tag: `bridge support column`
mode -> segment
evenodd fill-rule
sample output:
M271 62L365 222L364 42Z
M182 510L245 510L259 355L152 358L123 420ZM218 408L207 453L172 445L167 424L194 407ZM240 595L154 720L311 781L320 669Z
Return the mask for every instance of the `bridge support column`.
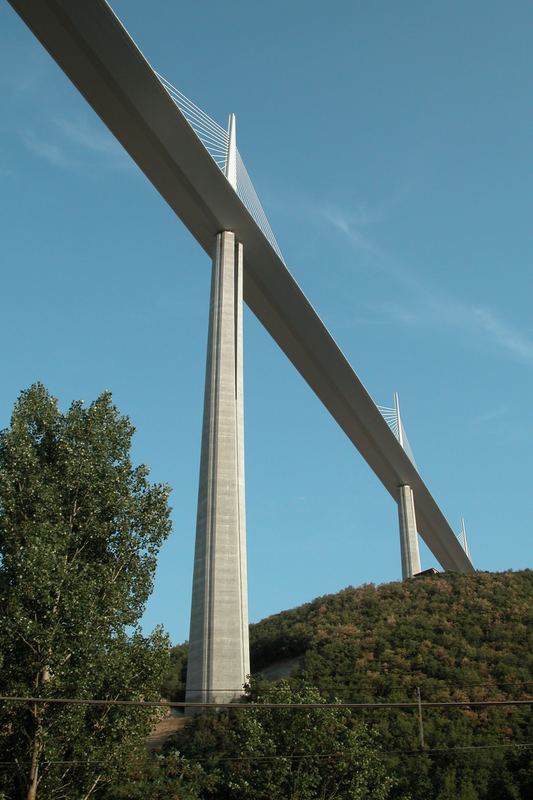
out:
M410 486L406 485L399 486L399 499L398 504L400 535L401 558L402 570L402 579L404 580L411 577L421 571L415 509L413 492Z
M225 231L217 235L212 278L198 505L186 695L186 702L228 702L241 695L249 672L249 651L244 484L243 385L243 307L242 292L243 270L243 248L232 232Z

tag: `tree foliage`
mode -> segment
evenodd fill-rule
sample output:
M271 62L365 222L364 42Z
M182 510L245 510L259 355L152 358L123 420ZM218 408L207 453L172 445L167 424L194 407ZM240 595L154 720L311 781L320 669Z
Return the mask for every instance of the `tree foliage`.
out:
M447 574L379 586L369 585L344 590L270 617L250 627L252 669L256 674L285 658L294 658L291 685L315 685L326 698L338 697L347 702L413 702L417 685L424 700L449 701L532 698L533 632L530 622L533 593L533 571L510 573ZM533 773L530 750L508 746L533 741L533 730L530 706L493 708L433 709L424 711L425 741L430 754L417 753L420 743L417 716L410 712L367 712L360 717L381 735L389 769L400 781L391 796L407 792L416 800L449 796L461 800L495 800L506 797L524 800L533 796ZM182 688L185 645L173 648L173 671L164 684L178 697Z
M0 550L1 646L0 693L4 695L67 698L141 699L156 698L168 651L167 639L160 630L145 638L136 626L150 592L158 549L170 531L167 486L149 483L147 467L133 467L129 456L133 428L128 419L120 415L106 392L87 407L76 401L64 415L42 385L37 384L22 393L14 409L10 427L0 433ZM89 797L119 768L125 753L141 740L151 721L145 709L133 708L8 702L1 704L0 738L4 768L0 780L8 799L81 800Z
M275 685L265 685L248 693L249 708L225 713L208 713L200 715L169 744L171 754L177 750L190 761L200 760L204 774L211 777L212 784L202 786L202 797L214 800L359 800L385 800L389 797L392 781L384 768L377 741L365 725L355 719L343 708L295 708L297 704L324 704L324 699L315 688L302 686L296 689L285 681ZM269 708L264 705L273 704L292 704L293 708Z
M146 752L137 752L133 757L129 757L125 770L113 781L102 789L98 796L98 800L204 800L204 792L213 790L218 781L217 777L206 773L202 765L181 755L177 750L161 754L150 754Z

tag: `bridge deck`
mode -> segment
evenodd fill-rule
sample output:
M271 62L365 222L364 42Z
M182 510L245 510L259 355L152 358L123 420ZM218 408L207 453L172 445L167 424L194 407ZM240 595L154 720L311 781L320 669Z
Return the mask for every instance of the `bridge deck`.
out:
M73 3L69 0L8 0L210 256L217 232L232 229L245 246L244 300L323 403L397 502L399 485L409 484L415 493L419 533L444 568L464 572L474 571L471 563L432 496L342 352L291 275L166 92L142 53L104 0L93 0L89 3Z

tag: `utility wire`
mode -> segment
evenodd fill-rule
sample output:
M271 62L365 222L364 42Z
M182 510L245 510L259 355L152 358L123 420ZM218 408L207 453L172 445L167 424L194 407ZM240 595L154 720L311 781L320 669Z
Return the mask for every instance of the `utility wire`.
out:
M526 749L533 748L533 743L499 743L487 745L469 745L450 748L438 748L403 750L399 749L389 750L377 750L376 755L391 755L414 756L462 752L477 750L512 749ZM234 756L222 756L216 759L217 763L227 761L238 762L288 760L329 759L335 759L347 758L346 753L339 752L331 753L293 754L285 754ZM109 761L99 760L50 760L41 762L42 766L54 765L109 764ZM0 767L15 766L27 766L32 762L10 761L0 761ZM210 761L212 757L206 756L188 758L188 760L196 762L205 762Z
M417 709L421 706L425 708L466 707L479 707L520 706L533 704L533 699L513 700L459 701L437 701L374 703L245 703L237 702L233 703L168 701L104 700L106 699L53 698L14 696L0 696L0 702L61 704L149 707L233 709L239 710L262 709L302 709L311 710L334 709Z
M397 682L389 681L387 688L403 688L414 689L417 684L422 690L426 685L435 690L443 690L456 691L465 688L480 688L484 687L498 689L504 686L526 686L533 685L533 681L492 682L478 683L474 683L466 682L452 687L438 683L434 685L438 678L426 680L426 683L419 681L417 677L413 675L412 679L413 683L407 681L401 682ZM232 687L206 689L204 688L188 689L188 691L200 693L221 692L232 692L241 693L243 687L239 686L238 688ZM379 680L379 678L374 681L367 679L357 680L357 685L374 687ZM257 676L261 675L259 670ZM183 689L185 692L185 685Z

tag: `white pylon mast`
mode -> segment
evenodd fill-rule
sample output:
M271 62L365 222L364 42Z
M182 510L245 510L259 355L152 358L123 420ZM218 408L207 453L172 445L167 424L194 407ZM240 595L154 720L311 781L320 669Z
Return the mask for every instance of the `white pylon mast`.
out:
M398 505L400 532L400 540L402 571L402 576L404 580L413 576L421 571L415 507L414 496L411 486L406 485L399 485ZM397 431L397 437L401 446L405 451L405 445L398 392L394 392L394 408Z
M470 558L470 553L468 544L466 531L465 522L463 517L461 517L461 528L460 532L461 542L466 555Z
M194 712L196 702L230 703L242 695L250 672L247 585L244 457L243 369L243 246L231 230L222 230L215 237L212 277L197 520L186 693L189 714ZM232 186L236 189L237 163L235 119L233 113L229 119L225 174Z
M237 159L236 136L236 119L235 114L231 113L229 116L228 125L228 145L226 163L226 176L229 182L234 189L237 190Z
M398 432L398 439L400 444L404 449L404 441L400 410L399 397L397 392L394 392L394 408L396 415L396 421Z

